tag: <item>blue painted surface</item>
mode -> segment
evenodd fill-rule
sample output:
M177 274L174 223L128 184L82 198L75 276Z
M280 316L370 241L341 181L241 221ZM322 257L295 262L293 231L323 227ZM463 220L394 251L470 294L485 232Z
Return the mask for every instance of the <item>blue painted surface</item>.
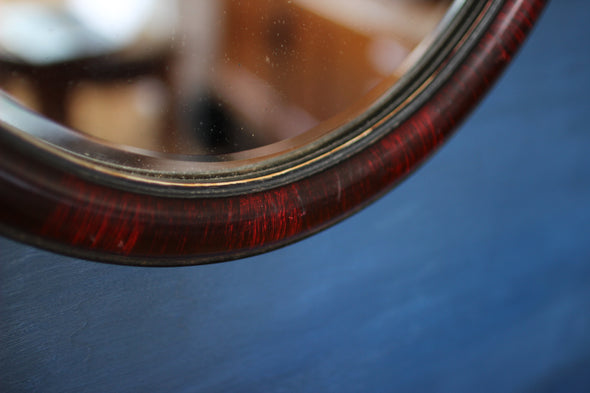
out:
M62 257L0 238L0 391L5 392L254 392L334 392L387 391L488 392L590 391L590 148L590 131L587 120L590 102L589 2L581 0L554 0L519 57L491 95L447 146L405 183L363 212L308 240L262 256L219 265L171 269L146 269L105 265Z

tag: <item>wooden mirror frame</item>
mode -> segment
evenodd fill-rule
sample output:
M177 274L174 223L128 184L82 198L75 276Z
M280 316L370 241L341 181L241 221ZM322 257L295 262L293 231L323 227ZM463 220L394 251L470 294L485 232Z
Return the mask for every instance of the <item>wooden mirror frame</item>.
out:
M245 164L234 171L159 181L160 173L136 173L122 165L114 166L65 154L58 148L28 135L8 120L6 113L11 100L3 95L0 107L0 233L19 241L75 257L121 264L149 266L171 266L211 263L254 255L294 242L330 226L362 208L389 190L418 166L444 142L484 96L520 47L545 5L546 0L488 0L468 2L455 24L439 37L436 50L417 67L417 73L406 79L403 92L391 95L344 133L332 135L297 151L261 163Z

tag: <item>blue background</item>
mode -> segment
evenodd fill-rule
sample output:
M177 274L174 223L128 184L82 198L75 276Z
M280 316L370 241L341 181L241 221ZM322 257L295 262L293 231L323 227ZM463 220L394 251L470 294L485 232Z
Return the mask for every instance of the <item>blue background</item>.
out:
M225 264L175 269L147 269L106 265L66 258L0 238L0 391L87 392L339 392L380 391L495 392L590 391L590 132L587 121L590 104L590 24L588 20L590 5L586 0L558 0L550 4L533 35L506 75L456 136L419 171L381 200L350 219L314 237L269 254Z

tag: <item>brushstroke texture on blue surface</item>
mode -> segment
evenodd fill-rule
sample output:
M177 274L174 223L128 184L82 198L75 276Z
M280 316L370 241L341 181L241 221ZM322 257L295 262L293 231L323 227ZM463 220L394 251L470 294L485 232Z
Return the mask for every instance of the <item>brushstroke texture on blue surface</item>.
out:
M0 238L0 392L40 391L47 392L378 392L382 391L493 392L590 391L590 154L590 99L589 2L581 0L561 0L551 3L528 43L497 87L454 138L421 169L390 194L352 218L310 239L268 254L226 264L174 269L146 269L105 265L67 258Z

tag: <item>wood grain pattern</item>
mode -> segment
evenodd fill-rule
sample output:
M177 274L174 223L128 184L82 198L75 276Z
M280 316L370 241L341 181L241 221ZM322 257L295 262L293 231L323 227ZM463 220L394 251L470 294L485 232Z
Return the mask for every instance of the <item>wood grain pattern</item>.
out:
M307 236L332 224L363 207L392 187L414 169L446 139L489 89L521 45L547 1L541 0L508 0L474 49L449 80L403 123L395 128L388 121L378 127L392 128L388 134L362 151L330 167L294 183L256 193L219 198L171 198L135 193L107 187L65 172L19 150L0 145L1 168L0 177L0 222L4 233L17 239L54 250L78 256L118 263L148 265L171 265L204 263L236 258L261 252L284 245Z

